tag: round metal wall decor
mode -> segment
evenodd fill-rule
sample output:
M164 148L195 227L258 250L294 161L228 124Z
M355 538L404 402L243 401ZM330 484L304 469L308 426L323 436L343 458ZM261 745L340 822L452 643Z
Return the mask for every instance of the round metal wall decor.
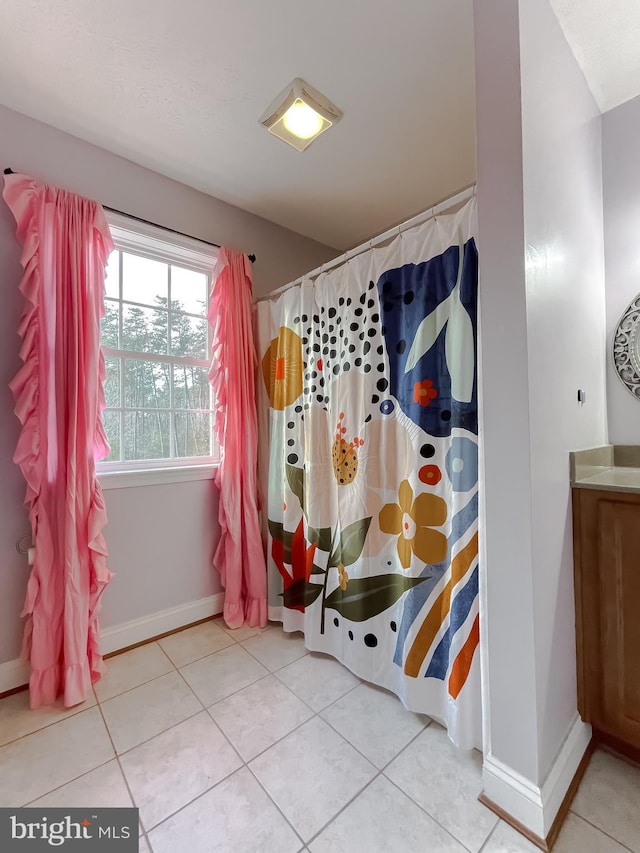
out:
M621 318L614 334L612 352L615 369L619 378L636 399L640 400L640 294L638 294L626 309Z

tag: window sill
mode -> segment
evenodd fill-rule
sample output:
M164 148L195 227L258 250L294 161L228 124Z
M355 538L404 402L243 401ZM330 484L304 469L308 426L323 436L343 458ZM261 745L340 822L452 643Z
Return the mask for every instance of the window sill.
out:
M147 469L110 471L97 471L98 480L102 490L157 485L213 479L218 466L214 464L151 468Z

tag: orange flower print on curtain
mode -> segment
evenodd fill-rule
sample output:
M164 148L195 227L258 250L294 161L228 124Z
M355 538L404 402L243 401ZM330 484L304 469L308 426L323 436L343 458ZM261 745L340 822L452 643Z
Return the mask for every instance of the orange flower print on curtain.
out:
M262 372L272 408L276 410L282 410L293 403L302 394L303 384L303 371L302 342L300 337L288 327L282 326L279 331L278 337L273 339L262 360Z
M399 558L403 569L410 569L412 553L422 562L430 564L440 563L446 556L448 546L447 539L442 533L430 528L442 526L447 519L447 507L445 501L436 495L428 493L419 494L414 500L413 491L407 479L403 480L399 487L398 504L386 504L379 513L379 524L382 531L392 535L398 535L397 548Z
M414 384L414 394L413 399L415 403L419 403L422 408L430 405L432 400L436 399L438 395L437 389L433 385L433 381L429 379L424 379Z

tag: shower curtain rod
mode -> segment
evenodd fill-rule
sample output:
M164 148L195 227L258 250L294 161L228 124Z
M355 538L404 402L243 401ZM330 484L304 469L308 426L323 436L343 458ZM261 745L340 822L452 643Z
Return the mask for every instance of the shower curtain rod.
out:
M115 213L148 225L159 228L170 233L189 238L209 246L216 248L221 248L221 245L213 242L202 239L151 221L105 205L101 205L104 209L110 212ZM10 167L4 169L4 175L15 174L14 170ZM248 257L252 264L256 261L256 254L249 254Z
M431 219L461 203L473 197L476 193L476 184L472 184L458 193L424 211L347 251L341 255L293 281L255 300L256 303L274 298L306 279L316 277L348 261L371 248L410 228L415 227Z

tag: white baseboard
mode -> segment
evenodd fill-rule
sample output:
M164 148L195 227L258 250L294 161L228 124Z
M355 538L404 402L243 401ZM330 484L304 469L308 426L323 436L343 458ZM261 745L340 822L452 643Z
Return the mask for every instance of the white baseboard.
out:
M224 601L223 592L181 605L105 629L101 633L101 648L102 654L107 654L144 641L159 635L222 612Z
M30 675L30 666L20 659L15 659L0 663L0 693L19 687L28 683Z
M544 783L541 788L489 754L484 760L483 769L484 795L491 801L540 838L545 839L552 825L591 739L591 727L576 716L568 735Z
M103 654L108 654L144 641L164 633L178 629L184 626L222 612L224 601L223 592L168 609L134 620L116 625L101 632L101 650ZM0 693L28 684L30 669L28 665L18 659L0 663Z

